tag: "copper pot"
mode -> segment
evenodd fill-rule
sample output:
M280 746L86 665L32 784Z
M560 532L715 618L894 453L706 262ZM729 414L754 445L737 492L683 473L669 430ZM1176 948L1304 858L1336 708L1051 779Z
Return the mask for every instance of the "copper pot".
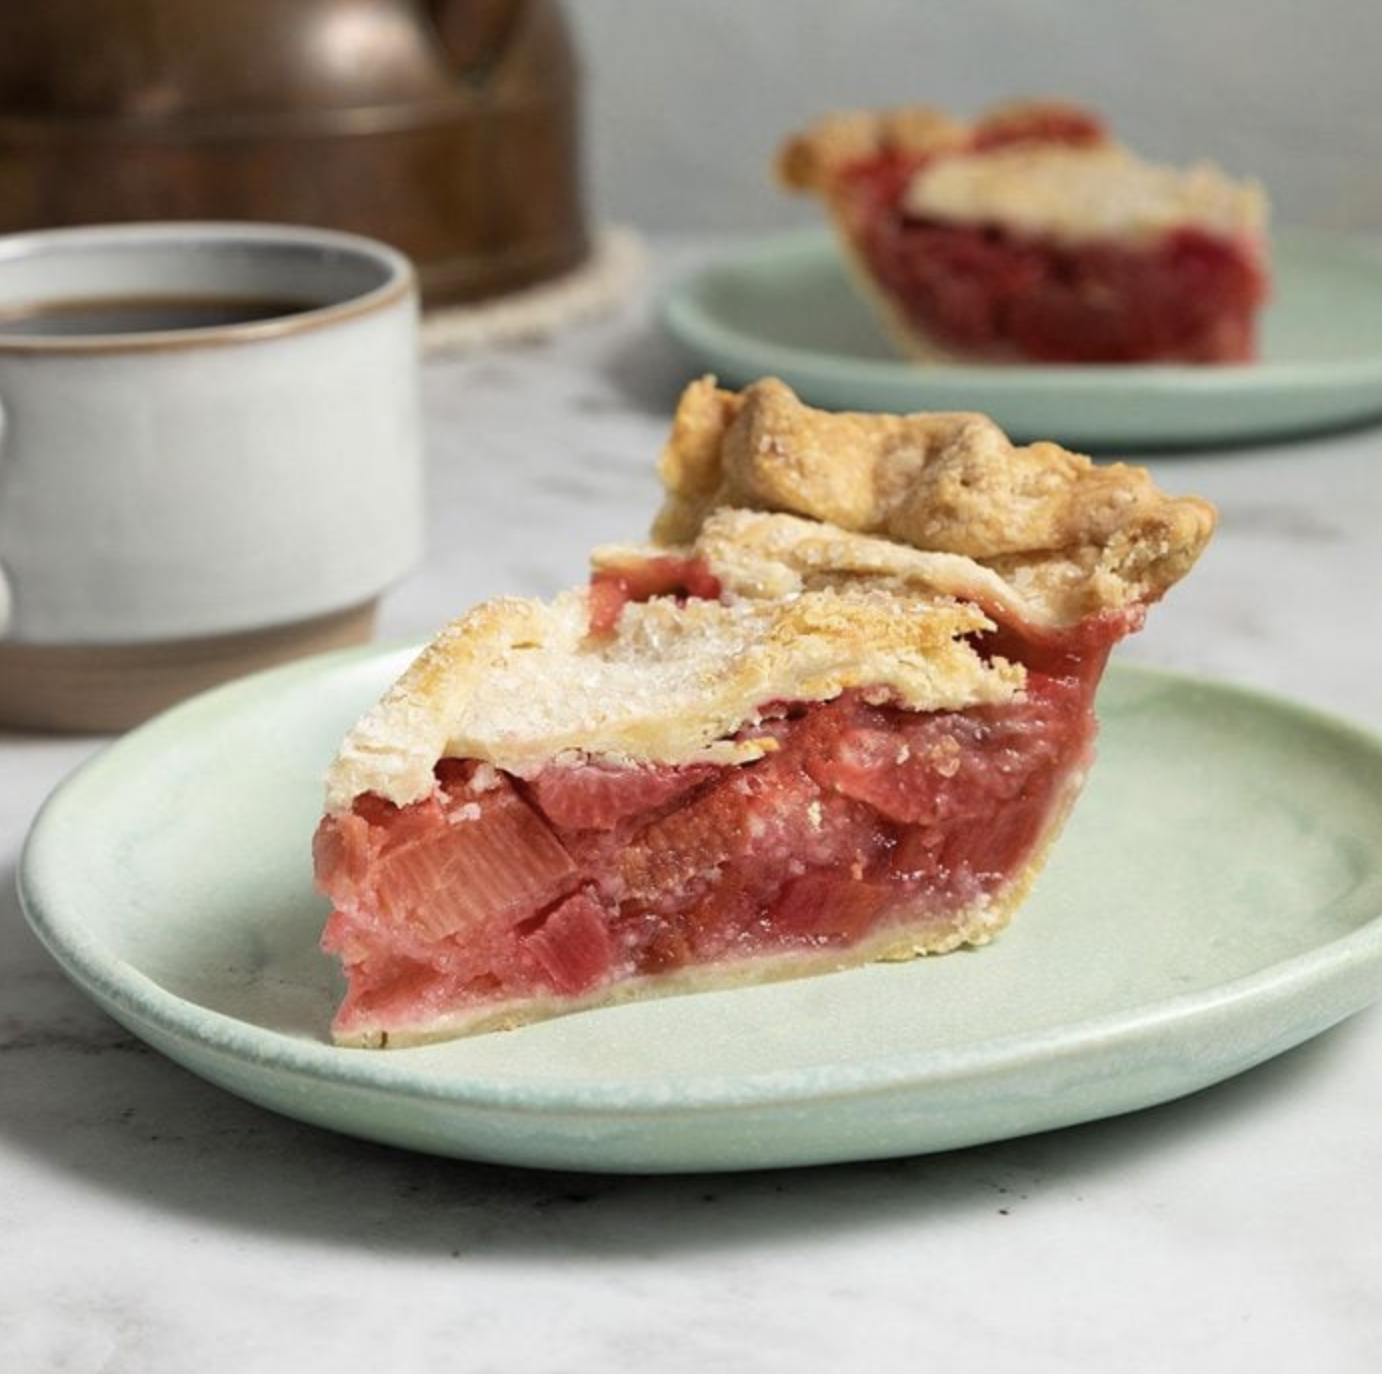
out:
M124 220L226 218L308 223L352 230L388 241L414 258L428 304L476 300L551 277L581 262L587 248L580 193L577 71L567 27L554 0L104 0L45 0L41 5L0 5L0 233L43 226Z

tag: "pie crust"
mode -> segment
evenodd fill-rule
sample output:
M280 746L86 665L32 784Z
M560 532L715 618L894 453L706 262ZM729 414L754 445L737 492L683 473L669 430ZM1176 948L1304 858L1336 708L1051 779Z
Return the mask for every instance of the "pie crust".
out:
M483 604L445 628L346 737L326 780L326 811L315 842L318 883L334 904L324 943L341 957L351 986L333 1030L339 1043L378 1046L438 1039L629 999L828 971L876 958L904 958L990 940L1028 889L1082 782L1092 755L1094 689L1107 652L1192 565L1214 528L1214 510L1203 501L1163 496L1139 468L1098 465L1049 443L1017 448L980 415L826 415L770 379L734 394L705 379L686 389L660 464L668 495L648 544L597 549L590 583L545 602L510 597ZM992 851L969 872L960 849L976 841ZM474 892L502 892L503 914L491 918ZM521 851L514 891L498 868ZM689 836L702 848L688 858L667 835ZM904 787L934 787L939 800L915 799ZM475 821L500 838L477 849ZM630 784L640 799L632 811L617 799Z
M1244 362L1255 353L1257 316L1268 291L1267 199L1259 184L1230 177L1207 162L1184 169L1150 163L1111 138L1098 115L1059 101L1000 105L967 123L925 106L831 114L786 141L777 155L777 174L784 186L822 199L857 281L901 350L919 360L975 362Z

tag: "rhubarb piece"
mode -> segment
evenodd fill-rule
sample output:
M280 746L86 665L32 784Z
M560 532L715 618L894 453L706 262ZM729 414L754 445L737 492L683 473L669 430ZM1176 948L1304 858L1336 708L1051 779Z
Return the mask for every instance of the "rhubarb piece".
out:
M547 603L507 598L480 606L445 629L346 737L328 776L326 806L314 843L317 882L332 904L323 945L341 960L348 986L332 1030L342 1045L407 1045L639 998L800 976L986 943L1000 931L1031 884L1093 761L1095 688L1110 650L1195 560L1215 522L1205 502L1164 497L1139 468L1102 467L1050 444L1016 448L982 416L832 416L808 409L777 381L726 393L707 380L686 390L661 465L668 496L649 544L596 550L590 582Z
M1234 180L1206 163L1185 170L1147 163L1111 139L1097 116L1064 104L1003 106L965 124L924 107L831 115L787 141L778 157L779 177L789 188L821 197L857 279L903 352L922 360L991 363L1247 362L1256 355L1259 313L1270 287L1265 195L1257 184Z

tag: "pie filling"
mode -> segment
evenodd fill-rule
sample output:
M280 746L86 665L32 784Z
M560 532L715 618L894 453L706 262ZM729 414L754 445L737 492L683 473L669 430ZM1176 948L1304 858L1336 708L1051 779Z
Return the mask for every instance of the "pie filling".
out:
M912 328L941 347L964 355L999 360L1016 356L1047 362L1236 362L1256 356L1256 317L1267 292L1267 276L1258 247L1246 239L1184 225L1138 245L1098 239L1073 243L1014 233L994 224L954 223L909 214L904 207L907 186L929 159L888 151L857 162L844 171L855 243L868 271ZM1080 141L1056 131L1059 141Z
M322 942L343 964L349 987L334 1024L337 1035L387 1035L444 1020L455 1023L532 1001L595 1000L616 984L675 971L870 945L979 909L1021 877L1053 814L1061 815L1091 756L1095 726L1091 700L1109 650L1129 624L1115 618L1086 625L1033 653L1025 691L1008 704L922 713L900 707L887 688L850 690L827 701L766 701L736 737L772 741L763 756L748 764L625 765L566 755L523 777L474 759L442 759L429 797L402 807L368 794L321 823L313 846L319 884L334 904ZM996 639L1007 653L1022 643L1006 631ZM591 601L597 623L609 605Z

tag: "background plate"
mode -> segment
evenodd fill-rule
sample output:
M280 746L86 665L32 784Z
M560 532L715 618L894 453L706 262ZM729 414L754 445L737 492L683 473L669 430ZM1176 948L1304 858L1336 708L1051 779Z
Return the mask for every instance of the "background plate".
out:
M807 230L754 242L676 285L663 300L663 323L694 361L736 387L768 374L780 377L810 403L826 408L891 411L976 410L993 416L1015 439L1047 438L1090 448L1138 448L1217 444L1296 435L1382 416L1382 242L1298 233L1277 236L1274 298L1265 315L1261 361L1245 366L926 366L901 360L851 283L828 230Z
M309 852L324 770L344 730L410 657L376 651L313 660L234 684L178 708L113 744L53 793L34 825L20 867L20 894L31 925L74 980L127 1027L172 1058L231 1091L293 1117L408 1148L519 1164L615 1171L707 1170L806 1164L940 1150L1079 1122L1161 1102L1211 1084L1289 1048L1366 1005L1382 988L1382 741L1276 700L1146 670L1115 669L1104 682L1101 757L1083 801L1035 893L1006 935L985 950L753 989L602 1010L517 1031L411 1050L373 1052L333 1048L325 1034L338 989L335 967L315 947L325 908L312 891Z

